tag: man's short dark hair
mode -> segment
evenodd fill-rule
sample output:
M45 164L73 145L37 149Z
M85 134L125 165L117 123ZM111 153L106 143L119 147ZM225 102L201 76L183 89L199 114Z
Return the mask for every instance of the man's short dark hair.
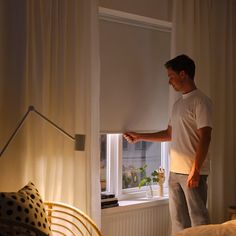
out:
M195 72L195 64L193 60L189 57L186 55L182 54L170 60L165 63L165 66L167 69L171 69L178 73L182 72L180 71L185 71L185 73L187 73L192 80L194 80Z

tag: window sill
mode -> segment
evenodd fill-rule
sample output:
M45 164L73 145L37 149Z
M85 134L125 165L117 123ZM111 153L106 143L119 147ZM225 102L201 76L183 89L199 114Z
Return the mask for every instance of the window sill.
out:
M166 205L169 203L169 199L167 195L163 197L154 197L150 199L145 197L126 200L121 200L119 201L119 205L118 207L114 207L103 209L102 210L102 215L106 215L122 213L132 210L135 210L145 208L154 207L152 206Z

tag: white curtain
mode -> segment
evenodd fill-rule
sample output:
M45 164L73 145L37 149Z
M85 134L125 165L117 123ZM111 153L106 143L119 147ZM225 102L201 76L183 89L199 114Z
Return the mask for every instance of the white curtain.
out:
M184 53L188 54L195 60L197 69L196 78L196 83L198 87L212 98L214 105L214 120L213 139L211 145L212 170L209 183L209 208L213 222L220 222L226 219L228 206L236 204L236 185L235 181L236 177L236 147L235 143L236 137L236 127L235 123L236 117L236 95L234 91L236 86L234 71L236 64L236 48L235 43L236 29L234 26L236 22L236 18L235 14L236 8L236 2L232 0L221 1L217 0L173 0L173 25L172 52L173 56Z
M98 40L97 1L92 0L46 0L34 1L28 0L12 1L0 1L4 14L1 18L1 34L3 38L0 45L1 51L0 98L0 143L2 147L26 111L29 105L33 105L39 111L71 135L78 134L86 134L86 140L85 151L74 151L74 143L35 114L31 113L13 141L0 160L0 191L15 191L31 180L36 184L45 200L56 200L75 205L92 216L95 221L100 225L99 150L99 77Z

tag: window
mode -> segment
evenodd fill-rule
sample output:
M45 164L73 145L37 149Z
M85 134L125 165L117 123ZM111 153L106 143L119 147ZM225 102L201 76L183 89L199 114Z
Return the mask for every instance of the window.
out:
M106 191L106 184L107 178L106 180L107 164L107 136L105 135L101 135L101 139L100 141L101 145L100 150L101 150L100 157L100 179L101 187L101 191Z
M141 196L145 194L143 190L137 187L142 176L138 170L142 165L147 164L147 175L161 166L168 172L168 160L167 156L168 144L164 143L139 142L131 145L124 140L121 133L125 130L131 130L139 132L151 132L165 129L168 124L169 87L164 64L170 58L171 32L172 26L170 22L160 20L111 9L99 8L99 19L100 51L101 68L100 95L100 118L101 144L101 190L115 193L120 198L132 196ZM146 96L140 96L141 93Z
M160 168L158 167L163 167L168 174L168 166L167 143L155 142L138 142L134 144L130 144L123 138L122 134L102 134L101 137L101 190L115 193L119 198L138 196L144 195L144 189L139 189L138 185L142 177L139 168L147 164L147 170L146 168L147 175L150 175L153 170ZM167 187L167 184L164 185Z
M137 187L142 177L143 177L139 171L139 168L145 166L143 165L147 164L146 175L150 175L153 170L158 169L161 165L161 143L155 142L143 142L145 141L134 143L136 144L129 144L123 137L122 163L122 189L127 189ZM126 147L128 148L124 148L124 142Z

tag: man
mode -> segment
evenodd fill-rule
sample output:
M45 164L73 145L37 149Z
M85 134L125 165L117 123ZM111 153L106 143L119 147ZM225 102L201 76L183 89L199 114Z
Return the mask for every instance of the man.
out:
M169 199L170 212L172 223L172 232L173 234L185 228L198 225L209 224L209 215L206 207L207 195L207 178L210 169L209 162L208 151L211 138L212 124L212 105L210 99L199 90L197 88L194 81L195 69L195 64L192 59L185 55L180 55L169 61L165 65L169 79L169 84L177 91L182 92L182 97L177 100L173 107L169 122L168 129L154 133L142 133L128 132L123 135L130 143L134 143L138 141L171 141L170 156Z

